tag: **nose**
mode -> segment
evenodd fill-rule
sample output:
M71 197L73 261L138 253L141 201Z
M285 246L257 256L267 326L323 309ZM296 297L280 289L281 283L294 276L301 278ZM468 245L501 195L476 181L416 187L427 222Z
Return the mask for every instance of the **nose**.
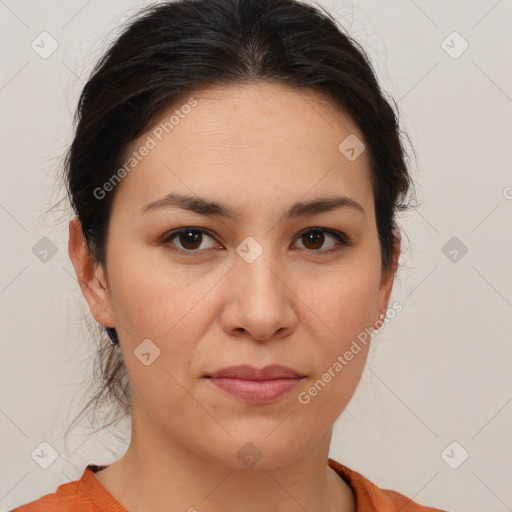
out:
M222 309L221 322L223 330L231 336L248 337L258 341L264 341L283 338L289 335L296 329L297 319L295 308L298 299L293 292L293 285L290 281L290 274L280 265L276 256L269 251L263 251L254 261L246 260L242 257L237 257L231 270L226 277L225 284L225 302Z

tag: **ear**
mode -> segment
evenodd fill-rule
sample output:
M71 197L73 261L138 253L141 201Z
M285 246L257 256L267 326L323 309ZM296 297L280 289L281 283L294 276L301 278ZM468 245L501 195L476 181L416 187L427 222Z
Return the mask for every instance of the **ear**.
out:
M97 262L91 255L86 243L81 224L77 217L69 222L69 234L68 253L74 267L80 287L84 296L88 303L92 315L98 322L106 327L115 327L115 322L112 312L111 303L106 276L102 265Z
M379 320L381 319L381 316L386 314L388 307L389 300L393 287L395 275L398 265L399 258L401 251L401 233L397 230L393 230L394 235L392 261L391 268L386 272L382 272L378 295L378 303L375 317L373 320L373 326Z

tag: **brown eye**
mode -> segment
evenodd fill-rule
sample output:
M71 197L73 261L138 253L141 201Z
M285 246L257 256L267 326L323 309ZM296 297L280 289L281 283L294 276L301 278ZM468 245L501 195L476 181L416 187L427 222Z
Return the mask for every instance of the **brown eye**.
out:
M325 228L317 229L310 229L301 233L299 237L306 249L315 252L330 252L337 249L340 246L348 246L350 244L347 238L343 233L333 230ZM322 250L321 249L325 242L327 233L327 237L336 240L329 248Z
M201 244L202 238L202 234L197 231L188 230L177 235L179 241L184 248L188 250L193 250L198 249ZM197 245L199 240L199 246Z
M301 239L304 243L307 249L311 249L316 250L321 248L324 242L325 235L323 233L315 232L308 232L306 235L302 235Z
M213 238L203 229L191 227L177 229L171 233L161 242L165 244L171 244L176 251L182 253L197 253L212 247L213 245L209 247L201 247L205 236L213 240ZM172 241L176 238L176 243Z

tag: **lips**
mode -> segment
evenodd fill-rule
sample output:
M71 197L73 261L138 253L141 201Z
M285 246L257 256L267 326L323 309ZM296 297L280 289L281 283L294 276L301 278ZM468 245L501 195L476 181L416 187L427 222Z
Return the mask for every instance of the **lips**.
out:
M296 379L304 377L302 373L290 368L280 365L273 364L260 369L252 366L246 365L227 367L207 376L211 378L229 378L259 381L281 379Z
M300 383L305 376L302 373L290 368L279 365L270 365L260 369L247 365L235 366L222 369L206 377L217 389L247 403L254 405L262 405L275 402L287 394Z

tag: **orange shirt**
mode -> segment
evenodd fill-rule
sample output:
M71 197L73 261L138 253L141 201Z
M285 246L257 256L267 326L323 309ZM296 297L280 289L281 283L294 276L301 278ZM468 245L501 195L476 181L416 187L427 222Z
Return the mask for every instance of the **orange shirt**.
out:
M80 479L60 485L54 493L45 495L36 500L16 508L10 512L128 512L103 486L95 476L94 473L106 467L90 464L85 469ZM394 491L381 489L360 474L329 458L328 463L347 483L353 490L356 502L356 512L447 512L437 509L423 506Z

